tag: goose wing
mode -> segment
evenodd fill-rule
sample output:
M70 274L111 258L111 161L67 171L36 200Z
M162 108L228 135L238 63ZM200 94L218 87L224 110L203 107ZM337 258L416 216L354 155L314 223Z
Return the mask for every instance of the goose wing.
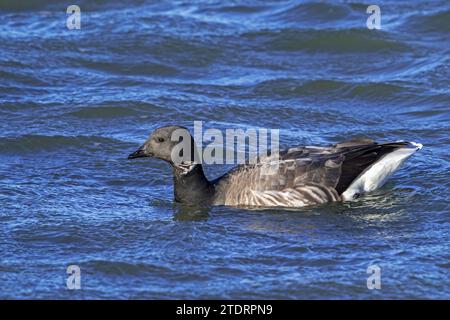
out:
M343 193L368 170L387 155L392 153L399 149L404 149L412 146L416 149L416 145L406 142L399 142L378 144L368 139L343 142L330 147L298 147L281 151L279 155L273 155L266 157L261 157L255 165L240 165L214 183L218 192L217 202L229 205L270 206L298 207L340 200Z
M340 177L342 164L345 158L343 154L336 152L334 147L325 148L313 147L298 147L281 151L277 157L273 155L260 158L256 165L240 165L215 182L217 193L216 203L228 205L233 205L292 207L296 207L339 200L339 196L335 189Z

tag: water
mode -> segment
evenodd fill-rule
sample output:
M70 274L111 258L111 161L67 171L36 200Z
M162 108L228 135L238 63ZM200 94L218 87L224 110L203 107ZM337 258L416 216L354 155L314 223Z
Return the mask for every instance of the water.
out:
M380 2L383 30L366 29L366 4L359 2L325 3L272 1L195 2L119 1L76 1L82 11L80 31L66 29L66 8L58 1L2 1L0 10L0 297L9 299L158 298L281 298L286 299L335 298L450 298L449 140L450 110L450 4L446 1L413 2L409 1ZM249 210L220 207L203 210L183 207L173 203L171 171L167 165L156 160L126 161L126 156L137 148L154 128L170 123L192 127L194 120L204 121L205 128L280 128L281 146L332 144L348 138L368 137L382 141L403 139L424 143L424 148L410 159L385 187L352 203L341 203L292 211L274 210ZM81 290L71 291L66 288L66 267L73 264L81 268ZM381 290L367 290L367 267L377 264L381 269ZM222 166L207 166L208 177L214 178L229 168Z

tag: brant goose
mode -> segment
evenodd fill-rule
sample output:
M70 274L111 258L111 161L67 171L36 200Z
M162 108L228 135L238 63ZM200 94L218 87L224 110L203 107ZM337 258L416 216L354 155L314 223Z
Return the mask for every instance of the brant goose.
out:
M178 126L167 126L156 129L145 143L135 152L129 155L128 159L151 157L161 159L171 164L173 171L175 201L182 203L215 205L261 207L300 207L337 201L353 200L366 192L372 191L382 186L393 172L410 156L416 151L423 145L410 142L377 143L368 139L347 141L328 147L315 147L309 146L292 148L280 151L276 160L273 156L260 157L255 164L240 165L213 181L206 179L201 163L196 163L194 155L197 151L192 137L186 128ZM190 139L191 151L190 159L174 162L171 155L174 149L182 140L172 141L172 134L177 130L183 130ZM278 165L274 174L267 174L267 170L275 163Z

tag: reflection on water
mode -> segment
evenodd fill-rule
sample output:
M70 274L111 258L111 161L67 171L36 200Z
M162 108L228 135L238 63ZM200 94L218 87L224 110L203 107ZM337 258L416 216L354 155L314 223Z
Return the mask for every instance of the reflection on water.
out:
M174 220L179 221L198 221L207 220L209 217L209 213L211 208L203 206L192 206L180 204L176 203L173 207L173 212Z

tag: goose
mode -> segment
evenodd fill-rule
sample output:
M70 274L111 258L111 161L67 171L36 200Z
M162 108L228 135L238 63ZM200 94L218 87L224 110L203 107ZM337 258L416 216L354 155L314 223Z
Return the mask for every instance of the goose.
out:
M128 159L151 157L166 161L172 166L175 201L183 204L206 205L217 205L241 207L277 207L294 208L340 201L347 201L355 199L382 186L407 158L423 146L418 143L401 141L384 143L377 143L369 139L350 140L326 147L304 146L291 148L279 151L276 157L269 155L260 157L256 163L239 165L215 180L208 180L204 173L202 164L195 160L196 147L192 136L187 128L180 126L164 126L153 131L146 142L135 152L129 155ZM189 158L185 157L180 161L174 161L172 153L181 140L172 141L173 133L178 130L184 131L193 151ZM266 174L274 163L278 165L274 173Z

